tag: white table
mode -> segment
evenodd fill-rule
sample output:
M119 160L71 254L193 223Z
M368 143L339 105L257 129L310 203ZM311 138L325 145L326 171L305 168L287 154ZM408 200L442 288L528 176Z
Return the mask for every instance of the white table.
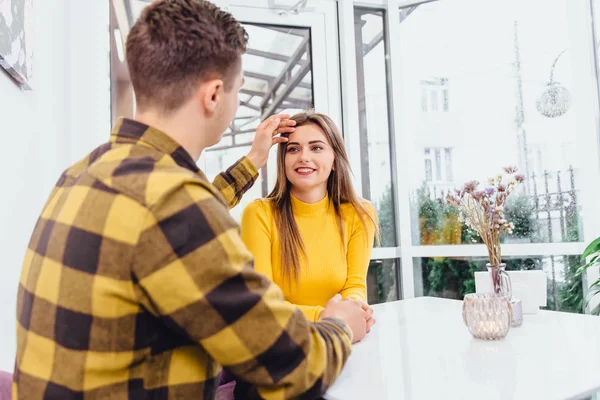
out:
M331 400L442 399L561 399L582 398L600 391L600 317L547 311L534 315L525 315L523 325L512 329L502 341L485 341L472 338L462 320L462 301L423 297L373 306L377 322L367 337L356 345L341 375L324 397Z

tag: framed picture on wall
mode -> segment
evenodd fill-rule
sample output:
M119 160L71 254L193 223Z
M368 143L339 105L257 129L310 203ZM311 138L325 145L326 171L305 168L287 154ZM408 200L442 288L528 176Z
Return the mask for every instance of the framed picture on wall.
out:
M0 0L0 66L4 68L13 79L24 89L31 90L32 68L32 58L33 52L32 45L33 17L32 13L33 5L33 0Z

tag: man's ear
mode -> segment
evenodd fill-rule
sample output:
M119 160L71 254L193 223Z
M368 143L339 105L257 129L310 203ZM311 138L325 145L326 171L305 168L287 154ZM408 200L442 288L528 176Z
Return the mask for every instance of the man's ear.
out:
M197 97L205 112L209 114L213 113L217 110L218 104L221 100L221 97L223 92L223 88L224 82L220 79L213 79L206 81L202 82L199 87L197 93Z

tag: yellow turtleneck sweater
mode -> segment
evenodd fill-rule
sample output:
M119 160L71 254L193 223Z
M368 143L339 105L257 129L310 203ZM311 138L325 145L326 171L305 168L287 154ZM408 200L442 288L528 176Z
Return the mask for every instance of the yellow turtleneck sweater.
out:
M322 200L313 204L307 204L291 196L292 208L305 248L308 261L308 265L301 264L300 280L289 283L283 280L279 236L273 211L269 200L263 199L254 201L247 206L242 215L242 239L255 258L255 269L264 274L281 288L287 301L299 307L310 321L316 321L328 300L339 292L343 298L353 298L366 301L366 276L374 239L374 225L368 217L364 216L366 230L352 204L344 204L340 207L346 245L342 242L333 205L327 196ZM375 211L368 202L363 202L367 211L373 215Z

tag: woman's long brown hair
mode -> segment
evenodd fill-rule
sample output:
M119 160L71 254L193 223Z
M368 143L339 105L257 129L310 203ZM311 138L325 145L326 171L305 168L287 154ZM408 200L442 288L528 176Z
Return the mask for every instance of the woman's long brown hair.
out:
M334 152L334 160L333 169L327 181L327 191L335 212L342 240L345 244L340 206L345 203L350 203L358 214L365 229L366 229L365 215L374 226L377 240L379 240L378 220L376 215L371 215L366 209L362 201L355 193L351 180L351 169L341 133L333 121L326 115L313 112L304 112L293 116L289 119L296 121L296 127L313 124L320 128L325 134ZM285 159L287 143L279 144L277 155L277 177L275 187L267 197L271 201L281 244L281 255L282 275L283 279L291 283L292 279L298 280L300 275L301 256L308 265L305 247L292 211L291 196L291 184L285 174Z

